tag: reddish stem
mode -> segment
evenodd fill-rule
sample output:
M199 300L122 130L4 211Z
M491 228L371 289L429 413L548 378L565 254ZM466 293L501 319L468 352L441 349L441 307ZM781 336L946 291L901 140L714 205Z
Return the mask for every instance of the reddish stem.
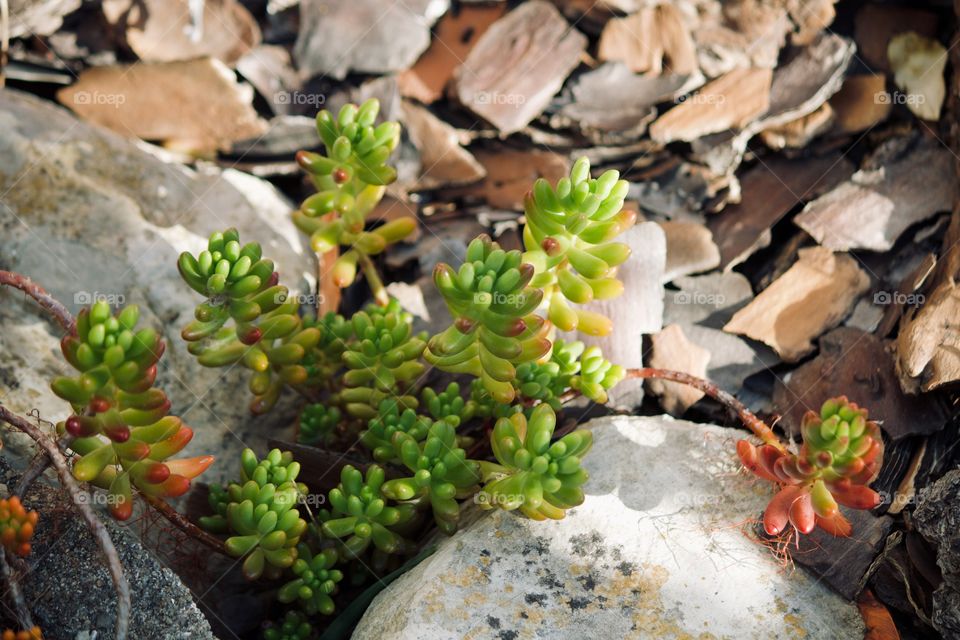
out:
M34 299L42 308L52 315L65 331L71 334L75 334L75 319L68 309L45 290L24 275L14 272L0 270L0 284L18 289Z
M682 372L652 368L627 369L627 377L639 379L663 379L688 385L695 388L736 412L742 423L765 443L773 446L783 453L787 452L784 446L770 427L733 396L707 380Z
M166 501L143 493L138 493L146 502L170 522L189 535L211 549L232 558L227 551L224 542L199 528L185 516L171 507Z

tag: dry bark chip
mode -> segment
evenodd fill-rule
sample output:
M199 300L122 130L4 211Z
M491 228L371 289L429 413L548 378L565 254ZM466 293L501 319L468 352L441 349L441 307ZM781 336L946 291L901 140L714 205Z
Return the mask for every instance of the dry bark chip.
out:
M452 186L468 184L478 181L486 175L486 171L473 155L461 146L457 130L432 114L429 110L410 101L403 101L404 123L412 141L420 152L421 169L419 177L412 189L432 189L443 186Z
M836 128L843 133L857 133L870 128L886 119L891 109L891 97L886 91L886 76L881 74L863 74L846 77L839 91L831 98L829 103L834 111Z
M454 92L460 102L505 133L520 131L544 110L570 73L577 65L586 48L587 39L564 19L554 6L542 0L534 0L522 5L493 24L480 38L464 62L454 73Z
M257 21L238 0L207 0L203 5L202 21L194 24L189 0L104 0L103 11L108 22L122 30L128 45L141 60L149 62L166 62L186 60L207 56L216 58L231 66L261 41L261 33Z
M913 31L893 36L888 47L888 56L897 86L908 94L903 98L909 110L921 119L938 121L946 92L944 73L947 60L947 51L938 41L920 36Z
M889 42L897 34L912 31L926 37L934 37L938 29L938 19L935 13L921 9L917 9L907 6L893 6L874 3L867 3L856 14L854 36L858 51L858 56L867 63L872 70L880 72L891 71L887 55Z
M58 100L86 119L124 135L185 145L195 149L209 150L229 147L231 142L258 136L266 131L267 125L252 108L253 90L249 85L238 84L234 73L222 63L212 58L204 58L185 62L142 63L126 66L96 67L85 70L74 85L60 90L57 95Z
M697 93L688 97L679 105L663 114L650 126L650 135L656 142L691 141L708 134L734 129L740 129L768 110L772 73L770 69L751 68L734 70L702 87Z
M659 223L665 232L667 248L666 264L663 282L670 282L678 277L709 270L718 266L720 262L720 254L709 229L703 225L693 222L668 221Z
M661 4L654 7L647 7L626 17L612 19L605 26L600 39L598 56L601 60L623 62L631 71L658 74L664 71L683 75L695 73L699 68L694 41L680 11L671 4Z
M736 313L729 323L724 327L724 331L743 335L769 344L786 362L795 362L814 349L813 340L827 330L839 324L851 311L858 297L868 289L870 281L866 273L859 268L854 258L845 254L836 254L823 247L813 247L800 250L797 262L745 307Z
M949 280L940 284L930 295L921 309L901 328L897 341L897 370L903 388L909 392L928 391L960 379L960 334L955 327L960 313L960 290L955 282Z
M669 369L683 372L702 378L706 377L708 364L711 356L710 351L688 340L682 328L678 325L668 325L660 332L651 336L652 350L649 363L651 367ZM652 393L660 397L661 406L671 415L679 416L704 396L703 392L683 384L655 379L649 379L648 387Z
M937 212L950 210L960 190L953 175L954 158L950 151L934 142L922 141L913 145L898 157L878 164L878 168L860 169L846 182L806 206L794 221L823 246L836 251L863 249L886 251L892 248L898 237L910 226L927 218Z
M531 150L497 149L499 150L477 150L475 156L486 172L486 178L476 184L460 189L451 190L450 196L480 198L493 208L519 211L523 211L523 200L531 185L539 178L545 178L553 184L569 174L569 161L567 157L549 151Z

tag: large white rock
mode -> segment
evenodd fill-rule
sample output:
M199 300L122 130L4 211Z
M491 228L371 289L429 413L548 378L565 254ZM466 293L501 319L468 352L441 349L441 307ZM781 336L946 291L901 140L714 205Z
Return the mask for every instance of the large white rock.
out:
M743 432L660 417L609 417L589 422L597 440L585 463L591 475L585 503L559 522L537 522L499 511L486 515L449 539L441 541L436 552L384 590L372 604L354 632L354 640L413 640L421 638L548 638L552 639L665 638L863 638L863 625L857 609L801 570L786 571L769 550L750 536L746 521L755 518L769 500L770 488L739 473L733 446Z
M243 446L262 447L274 426L291 423L282 410L254 421L247 410L246 369L208 369L198 366L178 334L202 299L179 279L175 259L182 250L201 251L210 232L237 226L243 239L260 241L266 255L276 261L283 282L303 291L315 269L307 244L290 221L291 204L267 182L237 171L208 168L194 171L159 158L122 137L78 120L61 107L9 89L0 91L0 269L16 270L36 280L75 313L94 295L141 306L141 322L163 330L168 348L160 364L158 382L171 399L174 411L196 430L187 453L212 453L221 459L203 478L210 480L231 474ZM43 419L55 422L68 416L69 407L49 391L50 378L70 371L59 353L59 330L47 322L38 307L11 290L0 290L0 400L21 414L37 410Z

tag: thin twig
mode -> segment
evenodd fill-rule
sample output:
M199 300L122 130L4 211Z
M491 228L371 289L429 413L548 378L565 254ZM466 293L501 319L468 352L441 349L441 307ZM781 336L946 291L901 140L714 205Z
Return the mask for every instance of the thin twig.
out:
M0 270L0 284L18 289L30 296L42 307L53 316L63 329L71 334L75 334L75 319L68 309L45 290L24 275L14 272Z
M661 379L673 381L693 387L735 411L743 424L765 443L773 446L782 452L786 453L786 449L779 439L769 426L754 414L741 402L709 381L682 372L652 368L627 369L627 377L638 379Z
M0 571L8 587L8 594L14 606L18 624L21 629L30 629L34 626L31 614L27 605L20 587L19 581L7 561L5 548L0 544Z
M90 506L91 500L72 475L66 459L56 443L31 422L7 410L4 406L0 405L0 420L27 434L44 449L55 467L63 487L68 491L76 508L80 513L100 547L105 559L118 596L117 616L115 636L119 640L126 640L128 631L131 603L130 589L119 556L106 528Z
M165 501L155 497L140 493L141 498L174 525L192 537L213 550L226 556L233 558L227 551L224 542L199 528L181 513L174 509Z
M22 499L32 484L51 464L50 459L46 452L41 451L33 459L27 468L21 476L12 494ZM61 451L69 447L75 438L72 434L66 432L58 439L57 444Z

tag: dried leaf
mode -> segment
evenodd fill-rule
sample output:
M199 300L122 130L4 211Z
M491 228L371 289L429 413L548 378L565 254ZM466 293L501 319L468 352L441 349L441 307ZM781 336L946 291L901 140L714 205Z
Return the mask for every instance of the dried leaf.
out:
M798 261L745 307L736 313L723 329L727 332L741 334L768 344L787 362L795 362L814 349L812 340L827 330L839 324L851 311L856 300L869 286L869 278L858 266L854 258L845 254L836 254L822 247L800 249Z
M540 0L535 0L523 4L492 25L480 38L464 62L454 73L454 91L459 101L505 133L518 132L541 113L561 87L565 79L578 64L587 44L585 36L570 26L553 5Z
M900 640L900 634L888 609L876 599L870 590L865 590L861 595L857 603L866 628L863 640Z

